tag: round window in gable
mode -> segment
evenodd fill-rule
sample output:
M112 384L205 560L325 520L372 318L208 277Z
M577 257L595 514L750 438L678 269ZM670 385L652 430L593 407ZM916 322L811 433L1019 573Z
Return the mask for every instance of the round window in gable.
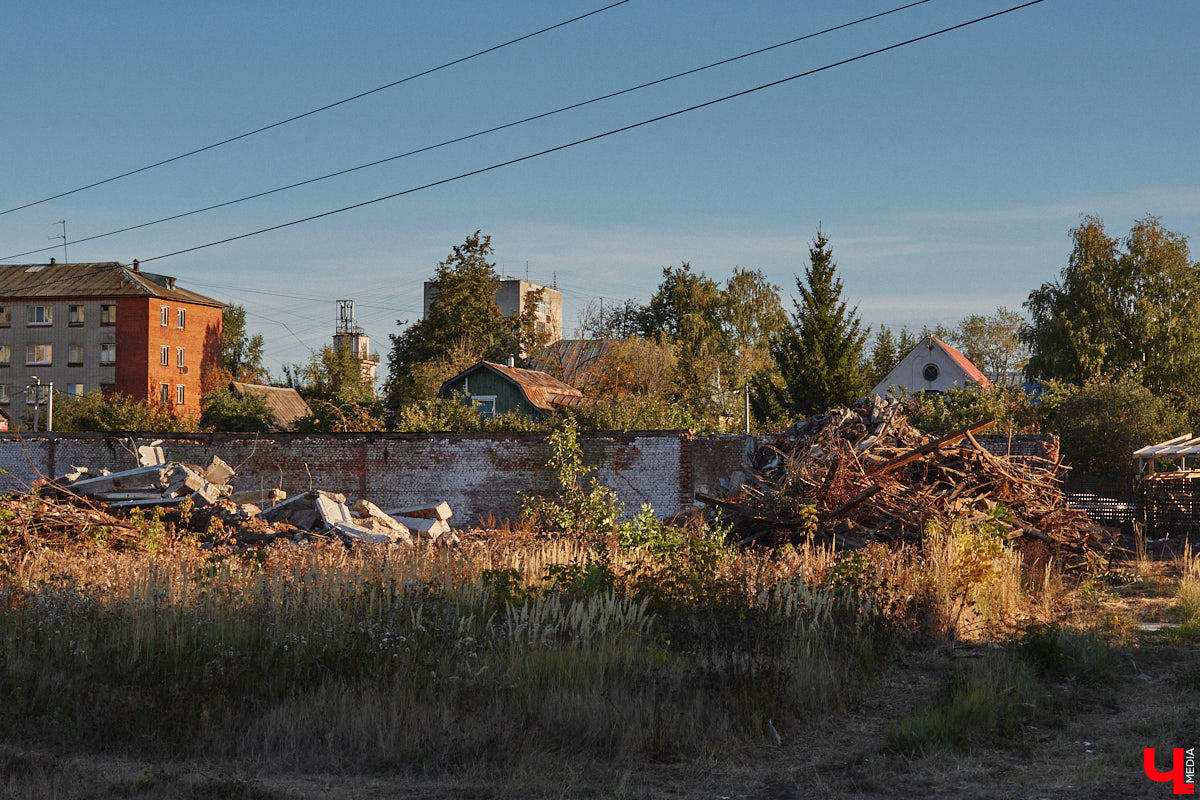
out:
M924 368L922 373L925 380L931 383L937 380L940 373L937 365L933 363L929 363Z

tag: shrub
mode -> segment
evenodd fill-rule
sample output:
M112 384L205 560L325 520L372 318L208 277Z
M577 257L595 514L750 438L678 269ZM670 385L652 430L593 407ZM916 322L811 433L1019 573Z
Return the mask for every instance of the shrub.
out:
M523 515L532 522L551 525L551 529L569 534L578 540L590 539L596 542L612 533L625 508L611 488L599 483L594 476L585 484L582 478L594 470L584 466L582 449L578 441L578 424L574 418L567 418L548 438L552 453L548 465L554 469L560 489L558 501L519 493Z
M1053 381L1049 385L1040 410L1044 428L1060 435L1061 451L1065 461L1081 472L1100 475L1126 475L1132 470L1131 454L1138 448L1174 437L1191 429L1186 413L1165 397L1155 395L1134 376L1098 377L1082 385L1065 384Z
M271 412L264 398L251 395L236 396L227 386L220 386L205 394L201 401L202 409L200 423L202 427L218 431L241 432L266 432L272 429Z
M64 431L132 431L187 432L196 430L196 423L192 420L175 416L173 409L158 403L139 400L123 394L105 394L100 391L92 391L78 397L65 397L55 403L54 428Z
M922 430L935 434L945 434L991 418L997 421L997 429L1006 432L1024 432L1037 430L1036 411L1023 391L1008 387L993 386L986 389L953 387L944 394L924 393L902 396L902 404L912 423Z

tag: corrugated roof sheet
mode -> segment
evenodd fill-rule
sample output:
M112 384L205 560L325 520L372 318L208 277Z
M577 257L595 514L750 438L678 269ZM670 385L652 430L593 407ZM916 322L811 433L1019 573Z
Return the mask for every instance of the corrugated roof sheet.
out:
M294 388L276 387L232 381L230 381L230 391L236 395L246 395L260 397L270 409L273 425L281 430L291 430L298 420L311 414L311 410Z
M173 277L154 273L135 271L116 262L90 262L86 263L0 265L0 297L16 299L59 298L108 298L145 296L210 306L223 307L225 303L177 286Z

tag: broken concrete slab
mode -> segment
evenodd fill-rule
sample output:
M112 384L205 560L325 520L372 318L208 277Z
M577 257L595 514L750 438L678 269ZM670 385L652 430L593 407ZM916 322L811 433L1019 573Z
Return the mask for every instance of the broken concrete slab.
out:
M233 468L218 456L214 455L208 467L204 471L204 477L211 483L222 486L227 485L232 477L236 474Z
M385 512L393 517L405 517L447 520L452 517L452 511L450 505L444 501L439 503L413 506L385 510Z
M449 524L444 520L410 517L399 517L395 520L410 529L418 538L435 540L451 531Z
M163 448L161 447L162 439L152 441L149 445L144 445L136 447L138 462L139 466L152 466L165 464L166 460Z
M373 523L372 528L378 530L378 526L383 526L384 528L408 533L408 528L380 509L374 504L364 499L359 499L352 508L352 512L362 519L369 520Z

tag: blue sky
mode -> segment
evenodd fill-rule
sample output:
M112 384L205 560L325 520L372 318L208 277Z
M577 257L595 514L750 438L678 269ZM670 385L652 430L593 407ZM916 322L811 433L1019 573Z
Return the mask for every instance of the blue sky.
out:
M175 275L188 287L247 307L251 329L266 336L268 368L304 360L333 334L337 299L355 299L359 320L381 352L398 321L419 317L422 284L452 247L478 228L492 236L496 261L507 273L557 284L564 293L568 334L589 301L649 297L666 267L685 262L719 280L737 266L761 269L791 298L818 224L830 239L846 296L868 326L952 324L966 314L1019 306L1032 289L1057 276L1070 250L1068 232L1084 213L1099 215L1119 235L1148 212L1185 236L1200 235L1200 70L1196 66L1200 4L1189 0L1048 0L1012 14L703 109L525 162L280 231L150 262L144 268ZM582 21L256 136L125 179L0 216L0 256L53 245L66 219L70 261L143 260L452 177L800 73L1008 7L1016 2L940 0L713 70L477 139L213 212L80 244L73 241L434 144L893 8L901 0L829 2L634 0ZM299 114L601 7L602 0L496 2L115 2L11 3L0 31L4 68L0 210L31 202ZM62 248L8 261L62 259Z

